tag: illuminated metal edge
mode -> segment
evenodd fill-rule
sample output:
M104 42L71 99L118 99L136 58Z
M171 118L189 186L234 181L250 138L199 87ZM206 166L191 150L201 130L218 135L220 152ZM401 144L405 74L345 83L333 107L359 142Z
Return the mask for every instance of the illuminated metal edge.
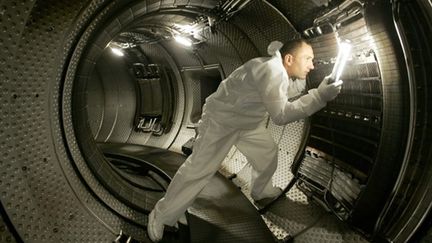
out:
M420 201L416 203L411 201L404 208L414 208L405 219L407 220L403 222L403 215L399 215L392 223L386 221L387 217L392 217L395 215L389 215L392 209L396 209L399 207L398 202L398 197L408 189L403 188L406 181L412 179L408 171L409 164L412 159L412 149L416 144L415 137L418 132L415 125L417 122L417 116L416 111L418 110L416 85L415 70L410 48L412 48L405 32L399 13L400 1L392 2L393 22L399 39L404 56L409 84L410 100L409 126L407 144L403 161L404 161L397 180L393 189L391 198L388 200L376 226L377 230L382 230L388 236L389 240L396 242L402 242L406 241L412 237L416 231L424 221L429 211L430 213L432 206L432 199L430 189L417 192L420 186L415 187L416 195L422 194ZM432 6L430 2L419 0L418 3L429 15L429 19L432 15ZM426 188L432 188L432 177L424 176L424 178L429 178L428 182L420 184L424 185L427 184ZM423 175L427 173L428 169L423 169ZM403 213L408 214L405 210Z

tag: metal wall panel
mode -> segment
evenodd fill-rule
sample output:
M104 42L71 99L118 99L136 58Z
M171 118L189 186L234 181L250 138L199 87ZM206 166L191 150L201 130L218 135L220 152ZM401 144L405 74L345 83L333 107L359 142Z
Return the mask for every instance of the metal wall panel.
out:
M89 117L89 125L92 133L95 138L97 138L99 133L102 126L104 114L104 92L103 83L98 73L94 72L91 77L92 81L87 84L87 91L89 96L92 98L87 100L88 103L87 112L92 117Z
M260 55L267 56L267 47L270 42L276 40L283 42L291 39L297 35L297 31L285 16L274 7L271 2L263 1L253 1L236 16L232 19L232 23L235 25L245 33L259 51ZM258 15L261 21L249 21L252 19L257 18Z
M312 26L313 19L317 17L322 9L322 6L326 3L321 3L315 0L292 0L288 1L282 0L276 0L270 2L276 7L282 12L283 12L286 17L291 20L293 24L298 31L302 31L306 28ZM324 0L323 2L330 2Z
M55 151L53 138L61 138L60 131L53 127L53 121L58 120L58 112L51 106L53 101L58 106L58 85L56 92L52 83L59 80L64 69L58 64L64 62L65 56L63 42L54 40L62 40L79 10L83 7L84 2L51 1L37 2L36 7L32 9L34 2L8 1L12 8L7 14L17 16L10 25L24 31L9 31L22 36L15 40L16 50L8 56L14 59L5 61L11 68L10 73L5 74L7 80L13 81L8 84L8 89L1 89L8 92L8 96L1 99L7 99L6 106L2 106L2 114L10 114L8 118L2 120L8 123L2 130L11 132L6 140L9 146L2 158L7 160L7 164L2 164L2 192L1 200L9 217L24 242L72 242L77 240L98 242L107 240L111 237L106 228L101 225L95 218L89 215L86 209L75 196L58 162L60 156L68 156L62 151ZM31 18L27 18L31 10Z
M172 121L173 123L170 132L161 136L155 136L150 133L143 133L133 130L129 139L128 143L140 144L164 148L168 148L176 138L181 126L185 110L185 95L183 79L180 75L176 61L168 50L167 50L161 45L155 45L143 44L141 46L142 50L151 63L159 64L165 67L171 76L174 93L173 101L174 105L173 117Z
M137 96L135 88L135 84L132 76L124 62L120 57L113 55L110 50L106 50L103 56L97 62L95 72L97 76L102 83L96 89L88 90L87 97L87 113L90 124L100 124L100 128L93 134L96 141L106 142L123 143L127 141L133 129L133 124L135 113ZM94 85L91 83L99 81L91 79L88 85ZM104 104L98 110L98 103ZM102 110L102 114L98 113Z

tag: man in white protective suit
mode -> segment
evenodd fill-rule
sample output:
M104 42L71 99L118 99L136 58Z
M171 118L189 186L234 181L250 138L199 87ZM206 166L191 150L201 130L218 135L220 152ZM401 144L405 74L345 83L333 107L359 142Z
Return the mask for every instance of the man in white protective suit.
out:
M252 167L251 186L251 197L256 201L266 198L278 196L281 192L280 188L273 186L272 177L277 167L279 148L264 125L268 113L275 124L282 125L307 117L324 107L327 102L335 98L340 91L342 82L329 83L327 77L321 82L318 88L312 89L307 93L291 103L288 99L290 96L301 93L305 87L305 79L310 70L314 69L313 60L314 56L312 47L305 40L299 39L283 43L276 41L272 42L268 48L269 57L254 58L238 68L221 82L216 92L208 97L204 106L201 120L198 129L198 133L192 153L178 170L170 184L164 197L159 200L150 214L147 230L151 240L157 242L162 239L165 225L173 226L185 212L208 182L217 171L225 157L233 145L245 156Z

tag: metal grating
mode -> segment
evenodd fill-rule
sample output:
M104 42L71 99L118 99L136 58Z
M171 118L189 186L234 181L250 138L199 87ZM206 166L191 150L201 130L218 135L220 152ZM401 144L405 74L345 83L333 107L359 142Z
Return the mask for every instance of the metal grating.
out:
M294 157L297 153L304 134L304 121L297 121L289 124L283 127L275 125L271 121L268 127L269 131L272 135L279 146L279 158L278 167L274 175L273 180L274 184L283 188L287 185L292 178L291 167ZM251 168L246 159L237 149L233 148L223 164L222 170L223 170L225 174L237 174L237 177L233 180L237 185L241 187L244 194L249 197L250 191L250 178Z
M299 151L301 142L304 140L305 120L300 120L295 122L290 123L284 126L284 132L281 133L278 141L279 147L279 161L278 168L274 176L274 184L283 188L289 183L293 176L291 172L291 166L295 157ZM276 126L272 122L270 126Z
M270 1L252 1L238 16L240 28L247 33L249 37L256 45L261 54L267 56L267 47L270 42L274 40L278 40L284 42L291 39L297 35L297 31L283 14L271 5ZM259 15L260 21L252 22L248 20L255 18ZM238 23L234 20L234 24Z
M237 148L233 147L230 152L226 157L226 158L223 163L223 170L230 174L238 174L236 179L242 178L239 174L238 173L244 169L246 165L248 166L246 157L241 153L239 151ZM242 181L245 181L243 182L248 184L249 182L249 178L246 179Z
M228 176L239 173L239 171L243 169L247 162L245 157L234 147L232 147L222 163L221 167L220 172L226 176Z
M219 34L209 36L206 43L206 47L208 51L208 55L212 55L217 60L218 64L220 64L224 74L226 77L233 71L238 67L243 64L242 60L247 53L240 53L236 46L233 46L229 35L225 34L226 30L234 27L230 25L223 22L217 26L217 30ZM249 44L247 41L243 44ZM201 55L204 57L206 55Z
M256 243L273 241L273 236L263 221L259 218L260 216L255 209L230 181L223 178L220 174L216 174L210 181L200 194L195 202L189 209L190 213L200 219L197 223L203 226L207 226L207 229L191 235L191 242L247 242ZM196 222L192 217L191 224Z
M313 20L320 12L329 1L325 0L293 0L289 1L279 0L271 1L272 4L282 12L283 12L288 19L290 19L298 31L301 31L308 27L312 26Z
M219 53L221 50L217 45L221 44L222 41L226 43L222 45L230 45L229 49L225 51L228 52L232 51L230 55L217 54L220 64L224 66L225 59L235 57L234 53L238 56L237 60L233 60L231 61L242 62L238 64L240 65L232 66L233 70L229 72L225 71L226 77L236 68L245 62L252 58L257 56L258 54L256 45L254 43L254 39L250 39L242 29L235 25L235 21L228 22L222 22L216 26L218 31L223 35L217 39L218 43L212 46L213 52Z
M368 242L361 235L354 231L330 213L326 211L319 205L310 200L298 188L294 187L286 194L286 197L275 203L267 213L263 217L266 221L269 227L278 239L286 239L290 237L294 237L294 242L308 243L313 242L327 242L331 243L336 242Z
M202 107L201 100L206 97L201 97L201 85L200 76L194 75L194 71L190 70L186 70L182 70L182 75L186 92L185 94L188 105L185 110L185 115L183 123L186 125L192 125L197 123L201 116L202 111Z

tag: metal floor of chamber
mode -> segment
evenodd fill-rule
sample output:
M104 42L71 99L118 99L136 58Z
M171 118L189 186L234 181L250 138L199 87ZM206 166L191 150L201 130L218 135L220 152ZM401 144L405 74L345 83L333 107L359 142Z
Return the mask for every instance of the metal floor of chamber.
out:
M326 211L294 186L287 194L278 201L264 214L260 215L249 197L250 190L248 180L250 176L250 167L246 165L236 171L226 171L222 169L217 173L203 190L192 206L189 208L187 216L189 227L182 227L176 232L166 232L162 242L170 243L191 242L204 242L208 243L217 242L227 243L232 242L258 242L262 243L271 242L281 242L292 237L290 242L301 243L319 242L340 243L364 243L369 242L344 223L339 220L332 214ZM100 144L101 151L110 153L125 154L143 160L161 169L172 178L179 166L183 163L185 156L175 152L147 146L122 144ZM226 178L236 172L236 176L232 181ZM293 177L290 173L285 173L286 181Z
M275 242L274 236L256 209L238 187L219 173L216 173L189 209L187 215L188 227L182 227L176 232L167 232L164 236L163 242L204 242L208 243L251 242L263 243L268 242ZM173 176L176 170L183 162L185 157L171 151L146 146L122 144L98 144L104 153L128 155L127 156L136 158L151 164L161 169L171 177Z
M323 243L365 243L370 242L347 224L341 221L332 213L326 210L314 200L310 198L301 191L295 185L282 197L271 206L266 213L262 215L267 225L277 240L277 242L312 243L318 242ZM251 166L247 165L236 171L236 176L233 181L242 191L244 195L250 195L250 185L249 181L251 170ZM291 180L293 176L291 173L285 172L285 181ZM223 174L230 175L233 171L220 170ZM286 185L278 184L278 186L284 187ZM251 203L253 199L247 196ZM277 181L282 178L273 178Z

